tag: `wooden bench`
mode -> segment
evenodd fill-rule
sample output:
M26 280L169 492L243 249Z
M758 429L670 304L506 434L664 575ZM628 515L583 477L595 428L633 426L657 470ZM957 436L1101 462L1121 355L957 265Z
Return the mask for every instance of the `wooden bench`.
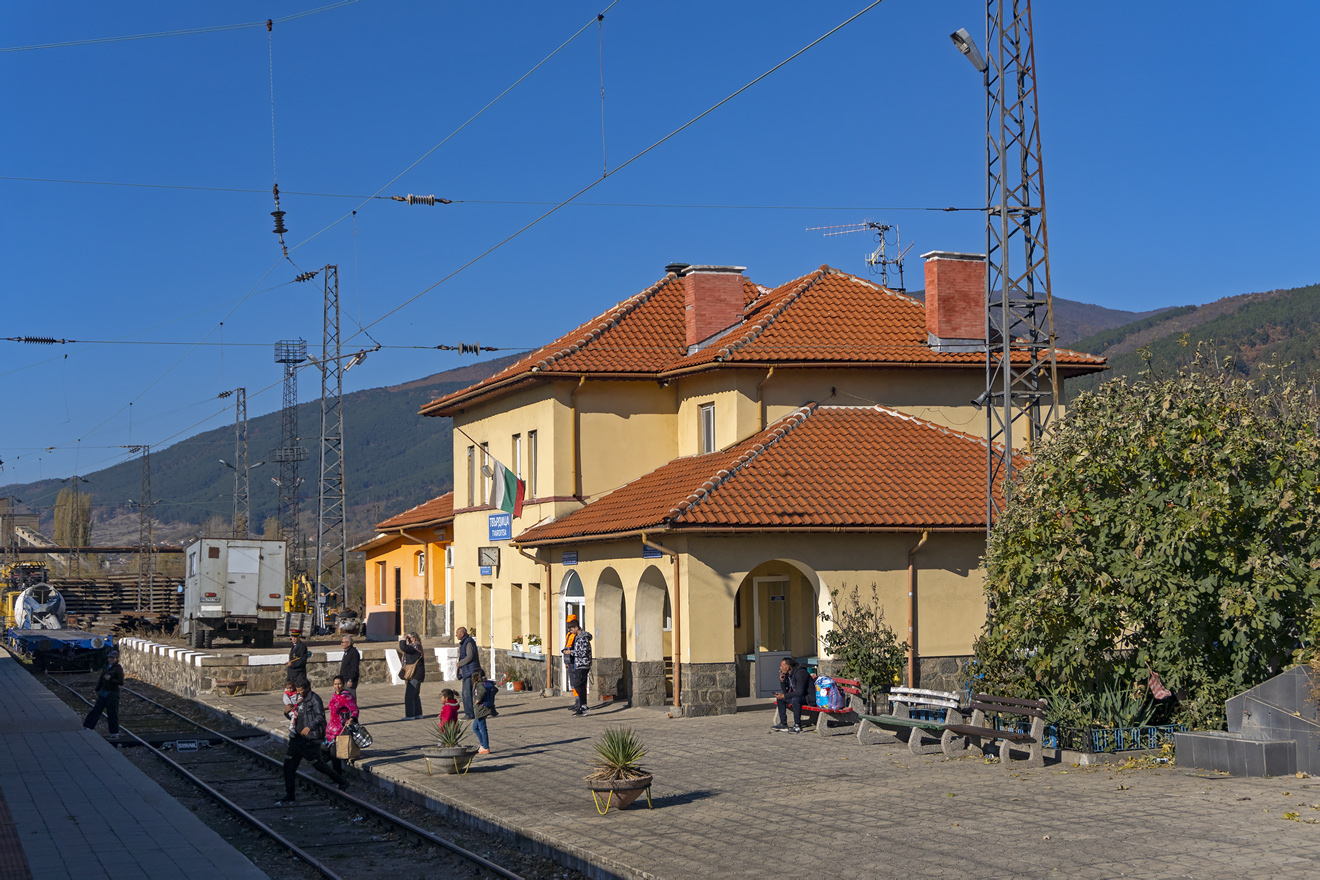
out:
M831 677L833 680L848 697L848 706L838 709L831 709L813 705L803 705L802 710L816 713L816 733L823 737L843 735L851 732L854 725L860 722L860 714L866 708L860 681ZM813 677L811 694L815 695L815 677Z
M960 750L954 744L962 740L964 749L971 749L987 755L989 744L996 740L1000 743L998 755L1002 766L1007 769L1016 764L1031 767L1044 767L1042 744L1044 732L1046 700L1027 700L982 694L974 694L970 704L972 715L970 724L945 724L940 746L948 757L957 757ZM1030 731L1026 733L995 728L987 723L986 714L1002 716L1023 716L1031 719ZM1014 747L1025 747L1029 753L1027 759L1014 761L1011 754Z
M215 679L215 685L216 689L223 690L228 696L233 696L242 691L246 688L247 684L246 680L240 679Z
M857 735L860 744L871 745L886 742L901 741L905 736L910 751L915 755L931 754L941 749L940 743L945 725L950 723L961 724L964 720L960 707L960 698L957 693L901 687L891 689L888 699L892 707L889 715L862 715ZM941 716L937 719L914 717L917 712ZM923 741L929 737L936 741L928 744Z

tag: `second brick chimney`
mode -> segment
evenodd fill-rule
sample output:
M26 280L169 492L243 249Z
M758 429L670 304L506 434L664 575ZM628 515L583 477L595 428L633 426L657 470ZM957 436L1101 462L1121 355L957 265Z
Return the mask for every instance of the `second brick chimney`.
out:
M744 305L744 267L731 266L693 265L680 270L685 286L685 319L686 341L690 354L706 341L742 321Z
M922 255L925 261L925 296L928 343L936 351L983 351L985 346L985 300L986 264L984 255L954 252L933 251Z

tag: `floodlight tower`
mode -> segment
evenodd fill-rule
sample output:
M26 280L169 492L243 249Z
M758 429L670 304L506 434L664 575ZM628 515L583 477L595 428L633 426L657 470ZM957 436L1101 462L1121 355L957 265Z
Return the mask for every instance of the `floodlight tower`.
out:
M1045 209L1045 195L1030 0L987 0L986 35L988 58L983 58L965 28L950 35L955 45L983 75L986 92L986 388L977 402L985 407L987 420L987 532L1002 511L992 487L1000 479L1006 503L1014 474L1012 455L1015 443L1028 450L1045 435L1057 415L1058 390Z
M271 451L271 460L279 463L279 476L275 479L280 491L280 521L281 537L287 542L286 555L286 567L289 575L301 572L304 566L300 551L298 512L299 462L308 459L307 447L297 445L299 438L297 408L298 397L297 384L298 365L307 360L305 339L278 341L275 345L275 362L284 365L284 372L281 445Z
M345 368L341 359L340 310L337 265L326 265L324 271L323 344L321 358L321 432L318 505L318 528L316 548L317 595L316 624L323 627L325 621L325 604L321 601L331 583L337 582L336 591L342 590L341 608L347 599L347 546L343 452L342 376Z

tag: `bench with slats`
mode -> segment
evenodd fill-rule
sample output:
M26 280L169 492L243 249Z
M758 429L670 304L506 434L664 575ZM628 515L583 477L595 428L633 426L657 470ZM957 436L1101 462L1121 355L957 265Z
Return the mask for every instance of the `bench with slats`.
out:
M861 715L862 722L858 727L858 742L866 745L906 740L913 755L931 754L939 750L942 731L947 723L963 723L959 694L918 688L894 687L888 696L892 709L888 715ZM917 717L915 713L940 716L937 719ZM930 738L936 741L927 745L926 738Z
M1001 766L1008 768L1013 766L1044 767L1042 748L1047 700L1027 700L983 694L974 694L970 706L972 716L970 724L957 723L944 725L941 743L944 754L955 758L962 749L972 749L984 755L989 751L989 745L996 740L1000 742L998 753ZM1031 719L1029 733L996 728L987 723L987 715L1027 717ZM1014 760L1011 753L1015 747L1020 749L1025 748L1028 753L1027 759Z
M848 706L837 709L831 709L815 705L803 705L802 710L816 713L816 733L823 737L842 735L851 733L854 726L859 723L861 713L865 708L865 702L860 681L844 679L831 676L833 680L848 697ZM814 695L815 677L812 678L812 692Z

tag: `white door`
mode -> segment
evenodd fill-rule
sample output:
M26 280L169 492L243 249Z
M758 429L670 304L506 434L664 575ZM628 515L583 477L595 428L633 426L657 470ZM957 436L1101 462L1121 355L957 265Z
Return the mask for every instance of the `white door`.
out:
M227 563L228 575L226 612L230 614L255 616L257 612L259 585L260 547L230 545L228 549Z
M565 578L560 601L559 634L567 634L567 620L569 616L576 616L579 623L585 629L584 613L585 609L584 589L580 577L571 570ZM565 692L571 688L566 658L561 655L562 677ZM563 649L566 637L557 648Z
M753 607L755 663L755 696L759 698L772 697L779 688L780 663L785 658L791 658L788 623L789 617L789 582L787 577L754 578Z

